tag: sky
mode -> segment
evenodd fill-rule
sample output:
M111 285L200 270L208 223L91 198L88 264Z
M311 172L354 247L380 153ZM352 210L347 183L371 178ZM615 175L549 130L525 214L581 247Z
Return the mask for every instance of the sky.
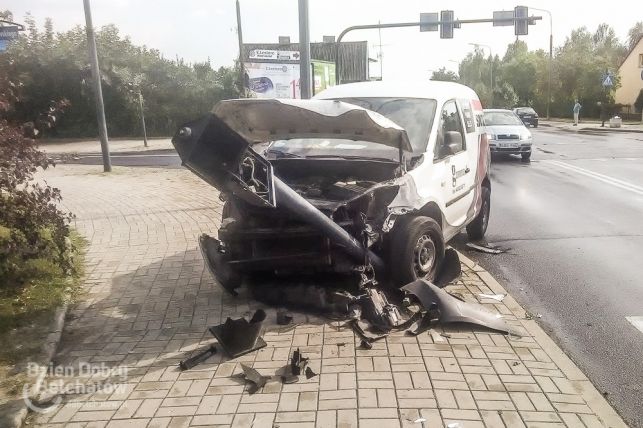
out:
M363 24L419 21L420 12L438 12L443 9L452 9L458 19L491 18L494 10L511 10L517 5L529 6L529 15L541 15L544 19L529 27L529 35L521 37L531 49L548 49L550 29L548 14L531 8L547 9L552 12L554 46L562 44L573 28L585 26L592 31L602 22L610 24L623 41L636 20L643 20L643 3L639 0L622 0L614 3L608 2L568 0L496 0L492 2L464 0L437 1L403 0L309 0L311 41L321 41L324 35L337 35L346 27ZM231 65L238 54L235 0L91 0L94 27L113 23L135 43L158 49L168 58L180 57L189 62L204 61L209 57L213 66ZM513 27L494 27L490 23L462 25L462 29L455 29L454 39L440 39L438 32L420 32L417 27L381 30L382 59L381 63L383 80L429 78L432 71L444 67L457 72L457 63L473 49L472 43L488 45L484 50L503 55L507 45L515 40ZM240 0L244 42L277 42L279 36L290 36L292 42L298 42L298 0ZM0 8L12 10L16 21L22 22L25 14L30 11L40 26L48 16L53 19L55 31L63 31L84 23L83 0L3 0ZM378 59L380 41L377 29L351 32L343 40L368 40L369 57ZM370 64L371 76L380 76L380 62Z

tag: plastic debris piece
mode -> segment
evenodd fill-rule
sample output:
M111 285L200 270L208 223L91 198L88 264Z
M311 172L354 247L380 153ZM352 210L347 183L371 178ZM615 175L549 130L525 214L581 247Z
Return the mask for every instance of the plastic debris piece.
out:
M427 419L425 418L419 418L415 420L414 423L422 423L427 421Z
M262 325L266 317L266 312L260 309L253 314L252 320L248 321L244 318L236 319L227 318L226 323L215 326L209 328L210 332L214 335L225 352L233 358L235 358L266 346L265 341L260 336Z
M486 310L479 304L475 304L461 301L455 298L444 290L425 280L417 280L402 287L402 290L416 297L421 305L427 310L436 305L440 315L438 319L441 324L460 322L480 325L498 331L508 333L512 333L512 329L507 325L503 319L496 314Z
M246 381L251 383L248 389L248 394L253 394L263 387L270 378L266 376L263 376L256 370L241 363L241 367Z
M452 248L446 249L444 258L441 263L435 279L434 284L439 287L443 287L461 276L462 270L461 263L457 251Z
M497 301L502 302L504 299L506 295L504 294L486 294L482 293L477 295L481 298L483 298L497 300Z
M181 370L187 370L192 368L209 358L217 352L215 345L210 345L209 347L185 360L180 361L179 366Z
M305 370L305 374L307 379L310 379L316 376L317 375L308 365Z

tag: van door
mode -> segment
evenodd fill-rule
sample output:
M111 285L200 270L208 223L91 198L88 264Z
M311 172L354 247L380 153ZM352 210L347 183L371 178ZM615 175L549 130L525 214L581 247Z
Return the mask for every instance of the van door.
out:
M463 124L461 112L455 100L445 102L440 115L440 120L434 154L435 171L442 176L441 181L443 212L446 221L444 233L446 238L450 239L458 230L449 230L463 226L467 219L467 214L472 203L474 194L473 190L475 165L470 165L471 161L467 151L467 133ZM449 140L448 133L451 133L451 145ZM454 138L458 140L457 144L452 143Z

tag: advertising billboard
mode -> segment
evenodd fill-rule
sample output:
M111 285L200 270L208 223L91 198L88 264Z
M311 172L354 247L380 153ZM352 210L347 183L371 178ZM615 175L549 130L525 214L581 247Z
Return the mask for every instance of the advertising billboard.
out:
M299 83L299 77L300 69L299 64L254 63L245 63L246 75L246 80L249 89L255 98L301 98Z

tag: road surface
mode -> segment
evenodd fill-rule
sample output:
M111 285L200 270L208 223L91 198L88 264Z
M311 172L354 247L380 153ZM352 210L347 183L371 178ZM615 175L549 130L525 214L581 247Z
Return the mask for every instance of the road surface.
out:
M492 212L486 238L488 242L511 248L509 252L499 255L465 252L494 275L523 306L537 319L615 407L632 427L643 427L643 332L634 326L638 319L643 331L643 134L627 133L572 133L539 128L533 131L535 150L530 164L523 164L517 158L495 160L492 164ZM458 247L463 248L464 239L459 237Z

